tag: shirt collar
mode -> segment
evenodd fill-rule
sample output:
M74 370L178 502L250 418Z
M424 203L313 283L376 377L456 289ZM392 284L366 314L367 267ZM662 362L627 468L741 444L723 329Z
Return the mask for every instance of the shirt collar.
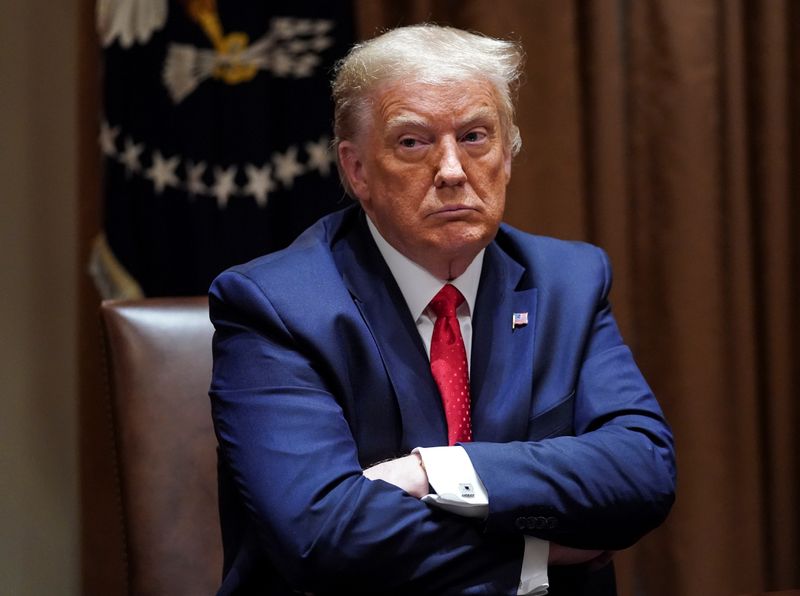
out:
M419 319L432 299L448 281L439 279L422 267L402 254L384 239L368 216L367 219L368 227L379 250L397 283L415 321ZM449 281L464 295L470 317L473 313L482 269L485 249L482 249L461 276Z

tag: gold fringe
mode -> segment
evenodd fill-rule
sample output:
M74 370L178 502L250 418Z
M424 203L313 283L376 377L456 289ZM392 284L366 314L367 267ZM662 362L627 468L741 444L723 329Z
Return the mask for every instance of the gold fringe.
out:
M139 299L144 298L144 294L140 286L117 259L110 248L108 244L104 233L100 233L94 239L88 267L89 272L102 299Z

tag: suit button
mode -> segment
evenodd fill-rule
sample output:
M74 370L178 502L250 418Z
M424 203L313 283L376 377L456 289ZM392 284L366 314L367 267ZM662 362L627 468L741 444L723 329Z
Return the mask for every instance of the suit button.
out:
M524 517L517 517L515 521L515 525L519 530L523 530L527 528L526 518Z
M554 529L558 526L558 522L557 518L551 516L547 518L547 528L550 529Z
M536 528L539 529L546 529L547 527L547 518L543 517L537 517L536 520Z

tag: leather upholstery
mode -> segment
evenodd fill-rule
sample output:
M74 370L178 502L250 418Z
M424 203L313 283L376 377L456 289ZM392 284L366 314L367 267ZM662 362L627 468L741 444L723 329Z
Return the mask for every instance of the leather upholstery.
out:
M211 373L211 340L213 329L209 321L207 298L150 299L129 301L105 301L101 307L108 356L110 393L127 556L129 593L135 595L193 595L214 593L219 585L222 566L222 556L217 507L215 438L211 422L209 401L207 395Z

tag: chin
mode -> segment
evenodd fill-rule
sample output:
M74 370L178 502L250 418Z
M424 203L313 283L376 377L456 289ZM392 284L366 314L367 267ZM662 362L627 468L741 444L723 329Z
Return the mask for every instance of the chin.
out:
M472 253L472 258L482 249L486 247L493 238L495 234L484 231L485 232L479 233L460 235L454 238L449 238L438 243L434 249L440 251L445 254L462 257L468 256Z

